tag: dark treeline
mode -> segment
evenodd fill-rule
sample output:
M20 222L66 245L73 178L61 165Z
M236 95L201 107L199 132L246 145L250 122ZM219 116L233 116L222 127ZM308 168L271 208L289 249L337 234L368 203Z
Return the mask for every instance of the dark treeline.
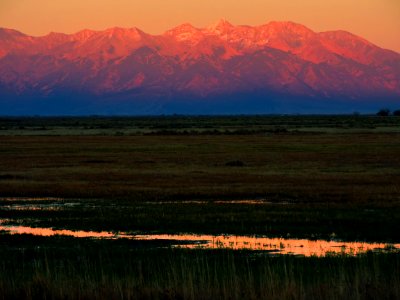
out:
M378 117L390 113L383 109L376 115L360 115L356 113L352 115L322 116L317 115L303 116L281 116L277 115L265 116L261 115L247 116L182 116L178 115L164 116L120 117L91 116L85 117L0 117L0 133L9 130L18 131L22 133L27 130L35 132L57 129L67 131L68 129L85 131L98 130L104 133L111 129L112 134L187 134L241 134L278 133L308 128L328 128L337 129L360 128L371 129L379 127L391 127L400 125L400 118L382 118ZM395 111L392 115L398 115L400 111Z

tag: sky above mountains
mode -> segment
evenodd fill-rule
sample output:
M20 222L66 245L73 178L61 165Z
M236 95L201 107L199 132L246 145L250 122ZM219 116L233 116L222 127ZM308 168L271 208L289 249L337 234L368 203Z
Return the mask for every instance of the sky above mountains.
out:
M0 27L13 28L32 35L44 35L50 32L74 33L84 28L99 30L115 26L126 27L136 26L150 33L159 34L179 23L189 22L198 27L204 27L222 17L227 19L234 24L258 25L274 20L288 20L304 24L316 31L322 31L334 29L343 29L357 34L382 47L400 52L400 1L396 0L285 0L276 1L268 0L204 0L198 1L176 0L148 0L144 1L132 0L23 0L0 0Z

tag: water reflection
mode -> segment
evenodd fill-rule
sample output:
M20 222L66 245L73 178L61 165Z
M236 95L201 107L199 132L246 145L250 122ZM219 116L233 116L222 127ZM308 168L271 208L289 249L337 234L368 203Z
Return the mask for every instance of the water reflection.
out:
M144 240L158 240L171 241L174 247L193 249L216 249L223 248L237 250L247 249L250 250L266 251L278 254L288 254L308 256L324 256L330 253L341 253L351 255L355 255L369 251L392 251L400 248L400 244L389 245L382 243L349 242L317 240L297 239L271 238L256 236L212 235L178 234L169 235L167 234L136 234L105 232L60 230L49 228L38 228L23 226L5 225L4 222L0 224L0 231L5 231L11 234L30 234L40 236L48 236L61 235L79 238L125 239Z
M146 204L155 204L159 205L166 204L198 204L202 205L211 204L234 204L257 205L290 205L295 203L284 201L277 202L269 201L265 199L239 199L237 200L211 200L213 201L207 200L190 200L168 201L153 201L143 202Z
M64 198L50 197L0 197L0 201L62 201L63 199Z
M90 202L83 202L78 199L71 199L67 200L62 198L42 197L33 198L31 197L0 197L0 206L0 210L62 210L74 206L82 206L86 208L95 208L101 206ZM225 205L232 205L236 204L241 205L288 205L293 203L282 201L284 202L272 202L265 199L239 199L235 200L190 200L168 201L152 201L144 202L144 204L151 205L189 204L204 205L212 204ZM106 204L109 206L114 207L116 204ZM102 202L101 207L107 205Z
M216 236L208 235L140 235L135 237L142 240L151 240L158 239L184 241L192 241L194 242L178 246L183 248L198 249L212 249L225 248L237 250L242 250L246 249L250 250L267 251L279 254L288 254L310 256L324 256L330 253L340 253L352 255L356 255L371 250L391 250L400 249L400 244L389 245L382 243L350 242L318 240L296 239L274 238L255 236L245 236L223 235Z
M26 211L36 211L40 210L53 211L64 210L67 208L69 208L80 205L80 203L57 203L43 204L27 203L25 204L20 204L2 205L0 208L1 210L5 210Z
M0 231L5 231L11 234L29 234L39 236L50 236L59 235L70 236L78 238L118 238L118 235L110 232L105 232L83 231L59 230L48 228L41 228L22 226L18 226L0 225Z
M168 201L153 201L143 202L146 204L162 205L169 204L198 204L202 205L211 204L246 204L250 205L267 204L275 204L275 203L267 201L264 199L239 199L237 200L211 200L213 201L207 200L190 200ZM276 204L288 204L286 201L285 203L281 202Z

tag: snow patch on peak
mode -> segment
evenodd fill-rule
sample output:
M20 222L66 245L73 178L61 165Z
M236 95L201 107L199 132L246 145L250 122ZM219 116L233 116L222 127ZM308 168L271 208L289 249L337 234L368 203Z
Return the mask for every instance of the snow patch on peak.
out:
M318 34L324 38L344 42L356 43L357 42L363 43L370 46L374 46L374 45L365 39L361 37L344 30L337 30L335 31L329 31L321 32Z
M211 33L218 34L224 34L235 27L234 25L233 25L225 19L221 19L219 20L213 24L207 27L206 30L207 31Z
M281 33L281 34L286 33L288 33L300 35L313 35L316 33L315 32L303 25L289 21L284 21L280 22L276 21L273 21L261 26L260 27L264 29L268 29L270 31L277 31Z
M62 33L54 32L50 32L50 33L42 37L44 38L51 39L49 40L60 39L65 39L69 38L69 35Z
M172 29L167 31L165 34L168 35L177 35L183 33L196 33L200 31L200 30L189 23L184 23Z
M200 29L196 28L192 24L188 23L184 23L166 32L165 35L174 37L175 40L180 41L190 41L194 43L195 43L202 39L203 35Z
M74 37L79 40L85 40L89 38L95 34L97 33L97 31L86 29L84 29L74 34Z
M113 37L122 38L130 38L137 39L141 37L144 33L138 29L134 27L135 28L130 28L112 27L114 28L110 28L104 31L104 34L110 38L115 38Z

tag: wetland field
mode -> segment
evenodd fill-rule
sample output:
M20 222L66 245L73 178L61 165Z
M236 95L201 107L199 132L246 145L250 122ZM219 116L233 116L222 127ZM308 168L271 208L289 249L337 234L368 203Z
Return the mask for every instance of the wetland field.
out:
M0 117L0 299L364 299L400 299L400 117L355 116L253 116L59 117Z

